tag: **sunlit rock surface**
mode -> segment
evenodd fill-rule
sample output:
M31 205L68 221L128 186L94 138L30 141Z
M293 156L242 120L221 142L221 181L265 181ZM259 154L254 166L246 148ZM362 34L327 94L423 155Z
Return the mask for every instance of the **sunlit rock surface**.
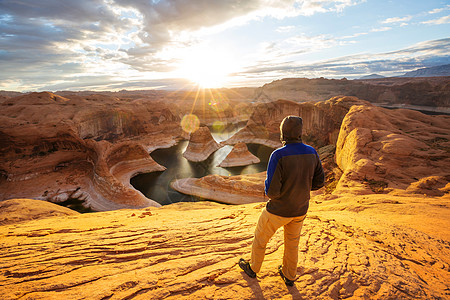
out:
M336 148L336 163L344 173L338 184L338 190L344 191L348 189L349 193L381 191L395 193L397 189L420 194L441 195L448 194L448 190L445 186L450 180L450 116L431 116L410 110L390 110L377 107L363 106L353 106L343 121ZM427 180L431 175L434 179ZM422 185L418 182L427 183Z
M148 154L149 150L174 145L181 134L180 117L165 104L160 101L142 99L131 101L103 95L94 95L82 97L76 94L65 97L46 92L23 95L6 99L1 105L0 122L0 199L23 198L30 198L61 202L71 199L77 199L83 201L85 205L99 211L132 207L160 206L159 204L147 198L129 184L129 178L138 173L164 170Z
M189 143L184 153L183 152L183 156L190 161L197 162L206 160L213 152L220 148L220 145L214 140L208 127L204 126L199 128L190 135Z
M219 167L228 167L245 166L250 164L259 163L260 159L249 151L245 143L239 143L235 145L234 145L232 150L218 166Z
M225 142L228 144L234 144L239 142L250 143L256 143L275 148L281 146L279 128L281 122L283 118L289 115L297 115L303 118L303 138L305 143L312 143L319 147L336 143L340 128L341 123L343 119L352 105L372 105L367 102L354 97L334 97L326 101L301 103L285 100L279 100L272 102L258 104L246 125L246 126Z
M98 299L237 299L339 299L351 297L358 299L447 299L448 291L450 256L449 237L449 201L433 197L400 197L381 195L341 197L334 200L313 200L300 237L298 277L293 287L287 287L278 275L277 266L282 263L283 247L283 231L279 230L269 242L264 263L257 279L251 279L244 274L237 264L240 257L249 258L253 233L263 204L231 206L209 203L181 203L163 207L138 210L123 210L49 218L0 226L0 293L3 299L77 299L81 298Z
M267 172L265 172L255 174L236 176L209 175L198 179L196 178L188 178L175 180L171 183L171 187L179 192L228 204L243 204L259 202L266 200L264 192L264 184L263 182Z
M9 199L11 200L0 201L0 225L13 224L25 221L34 220L58 216L74 216L79 215L79 213L68 208L50 203L46 201L26 199Z

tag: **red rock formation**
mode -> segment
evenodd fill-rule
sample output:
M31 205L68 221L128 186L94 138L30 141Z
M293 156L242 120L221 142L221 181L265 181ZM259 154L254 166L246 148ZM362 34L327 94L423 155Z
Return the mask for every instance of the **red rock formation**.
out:
M409 110L389 110L377 107L365 106L354 106L345 117L342 124L336 149L336 161L338 165L344 172L337 189L349 190L353 193L358 189L368 192L376 185L388 191L394 189L405 189L411 184L431 176L438 176L441 180L436 180L434 189L442 188L450 179L449 173L450 167L450 116L431 116ZM421 193L428 193L425 188Z
M0 199L28 197L58 202L74 198L82 200L89 206L96 210L107 210L131 207L160 206L157 203L147 198L129 185L129 178L135 174L164 169L151 159L147 151L174 144L181 134L180 119L162 102L142 100L131 101L123 101L117 98L100 95L82 97L74 96L70 99L46 92L23 95L7 99L1 104L0 125Z
M300 103L284 100L279 100L274 102L258 104L255 109L246 126L225 142L228 144L234 144L239 142L252 143L258 143L275 148L281 146L279 128L281 122L283 118L289 115L297 115L303 118L303 139L305 143L312 143L314 146L319 147L336 143L337 138L342 120L352 105L359 104L371 105L365 101L352 97L334 97L326 101L314 103L312 102L304 103Z
M255 100L260 101L274 101L278 99L286 99L300 102L311 101L322 101L337 95L341 95L354 96L374 103L395 104L408 104L420 106L439 107L450 108L450 91L449 87L450 77L434 77L432 78L388 78L364 80L347 80L343 79L339 80L320 78L316 79L296 78L288 78L274 81L257 89L255 93Z
M245 143L239 143L235 145L234 146L232 150L218 166L219 167L228 167L245 166L250 164L259 163L260 159L251 153L248 149Z
M196 162L203 161L207 159L213 152L220 148L220 145L214 140L208 127L204 126L206 127L201 127L197 130L191 134L188 145L184 153L183 152L183 157L191 161Z

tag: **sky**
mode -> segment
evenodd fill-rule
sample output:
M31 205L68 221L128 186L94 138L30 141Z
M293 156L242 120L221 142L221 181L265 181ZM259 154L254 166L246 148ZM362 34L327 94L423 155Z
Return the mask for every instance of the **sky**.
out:
M354 79L374 73L386 76L396 76L419 68L450 64L450 0L315 0L194 0L188 1L174 0L0 0L0 90L31 91L89 90L188 89L198 85L205 87L261 86L274 80L296 77L316 78L321 77Z

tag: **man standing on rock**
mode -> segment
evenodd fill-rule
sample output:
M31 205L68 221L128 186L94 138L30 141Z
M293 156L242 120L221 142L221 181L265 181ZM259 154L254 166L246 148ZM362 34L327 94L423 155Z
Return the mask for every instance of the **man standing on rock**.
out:
M261 267L265 255L266 245L278 228L284 226L284 247L283 264L278 267L279 274L287 285L292 286L296 277L298 257L298 247L301 230L309 205L310 191L320 189L324 184L324 174L321 162L315 149L302 143L302 118L295 116L289 116L284 118L280 126L281 138L284 147L276 149L270 156L265 183L265 193L269 199L259 218L253 241L250 261L240 258L239 265L249 277L255 278Z

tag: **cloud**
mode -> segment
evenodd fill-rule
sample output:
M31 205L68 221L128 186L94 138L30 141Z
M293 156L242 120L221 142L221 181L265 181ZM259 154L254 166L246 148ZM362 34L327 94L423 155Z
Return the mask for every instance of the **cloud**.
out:
M277 28L276 31L280 33L287 33L293 31L295 28L295 26L281 26Z
M439 13L443 11L448 10L450 9L450 5L446 5L445 7L439 8L434 9L430 11L427 12L430 14L434 14Z
M118 69L121 64L123 69L132 69L138 72L170 72L180 58L166 56L170 49L183 49L199 42L201 38L198 33L205 29L216 28L220 30L267 17L280 19L302 15L308 15L321 11L338 11L361 2L354 0L324 0L320 1L306 0L250 0L246 1L236 0L193 0L189 1L177 0L155 1L145 0L53 0L27 1L1 0L0 5L0 61L2 68L0 79L14 81L21 76L27 76L23 83L39 86L39 76L45 70L45 77L52 73L65 78L97 73L103 68L105 72ZM77 68L67 68L71 64Z
M387 31L392 29L392 27L390 27L384 26L386 27L376 28L372 29L371 32L380 32Z
M257 66L247 68L244 73L249 74L254 78L283 78L291 76L294 77L317 77L340 78L344 77L351 78L357 78L362 75L376 73L387 76L395 76L419 68L436 66L450 63L450 38L419 43L411 47L404 49L385 53L371 54L361 54L342 57L337 58L305 65L300 65L290 62L283 64L271 65L271 60L264 63L260 62Z
M450 23L450 15L446 16L444 16L440 18L426 21L422 22L422 24L437 25L446 24Z
M394 17L386 19L380 23L386 24L397 23L398 23L410 21L412 18L412 16L407 16L403 17Z

